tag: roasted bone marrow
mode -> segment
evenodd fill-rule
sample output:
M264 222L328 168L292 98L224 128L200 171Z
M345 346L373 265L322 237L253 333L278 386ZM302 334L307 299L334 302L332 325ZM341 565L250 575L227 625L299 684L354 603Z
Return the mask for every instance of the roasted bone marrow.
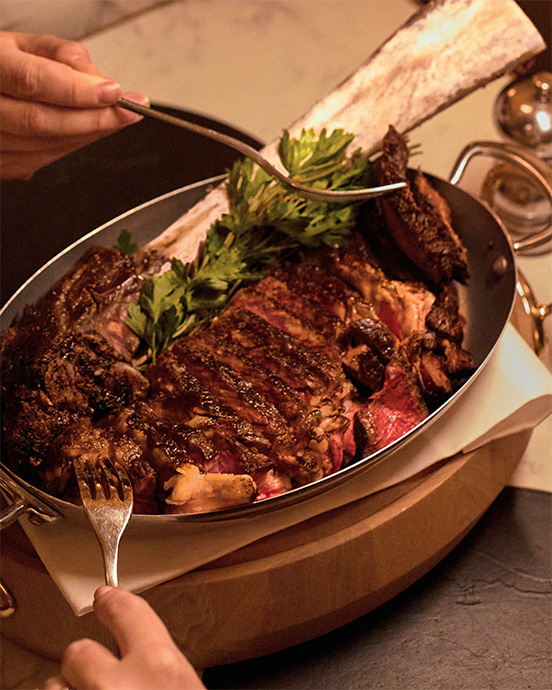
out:
M418 425L452 394L473 370L473 358L463 347L465 320L459 308L456 284L470 279L466 251L451 224L448 206L420 172L408 175L406 142L390 127L379 164L381 183L406 179L409 186L363 208L358 226L343 247L312 250L302 262L289 262L272 268L261 278L242 286L209 325L177 340L142 372L133 364L138 341L125 322L126 307L137 295L144 280L163 265L164 257L121 254L118 250L94 247L37 303L29 306L2 338L3 433L8 463L19 476L58 498L79 502L71 465L75 455L120 461L133 480L136 513L154 514L210 511L266 499L325 477L388 446Z

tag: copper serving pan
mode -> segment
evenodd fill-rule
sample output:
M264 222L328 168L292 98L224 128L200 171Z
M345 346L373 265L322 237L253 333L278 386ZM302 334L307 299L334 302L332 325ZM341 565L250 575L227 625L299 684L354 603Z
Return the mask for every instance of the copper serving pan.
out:
M517 283L515 253L525 248L542 244L550 239L552 228L543 229L514 244L496 215L477 198L456 186L471 158L478 155L488 155L518 164L534 176L552 203L552 189L549 181L532 161L531 156L513 146L488 142L476 142L467 146L457 159L449 182L427 174L429 180L446 200L451 208L453 225L467 248L471 275L468 286L460 289L461 307L469 322L466 345L475 358L477 370L460 389L426 419L402 437L382 450L348 465L334 474L281 495L255 503L215 512L171 515L133 515L129 528L141 530L176 522L229 520L263 514L313 497L343 482L349 481L368 468L382 461L415 436L426 433L433 422L464 393L490 358L509 320L516 294ZM3 332L18 316L26 304L36 301L77 261L88 247L95 245L113 246L123 228L129 230L137 244L143 245L159 234L199 200L211 186L223 180L221 176L190 185L159 197L127 212L98 228L70 246L46 264L17 291L0 312L0 327ZM20 479L11 469L0 462L0 488L11 504L0 514L0 526L6 526L26 512L33 523L63 519L80 521L84 519L83 508L49 495Z

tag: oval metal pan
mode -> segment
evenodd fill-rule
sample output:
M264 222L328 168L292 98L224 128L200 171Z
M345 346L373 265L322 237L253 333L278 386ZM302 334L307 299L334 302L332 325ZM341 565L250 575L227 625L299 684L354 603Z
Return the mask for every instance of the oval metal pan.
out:
M340 470L334 474L281 495L255 503L210 513L167 515L134 515L132 521L136 527L186 521L207 521L235 519L279 509L314 496L352 478L386 457L413 437L426 432L429 426L464 393L491 356L508 322L515 298L516 271L513 247L499 220L480 200L442 179L427 174L430 182L446 200L451 209L453 226L467 247L471 276L468 287L461 287L460 294L462 309L469 322L466 345L475 358L477 369L458 391L421 423L389 446ZM113 246L122 229L127 229L140 246L154 238L200 199L211 186L221 181L225 176L218 176L171 192L139 206L101 226L70 246L46 264L17 291L0 312L0 330L5 330L19 315L25 306L39 299L82 255L92 245ZM13 472L0 463L0 471L12 484L19 484L26 492L71 520L82 516L82 508L48 495L18 478Z

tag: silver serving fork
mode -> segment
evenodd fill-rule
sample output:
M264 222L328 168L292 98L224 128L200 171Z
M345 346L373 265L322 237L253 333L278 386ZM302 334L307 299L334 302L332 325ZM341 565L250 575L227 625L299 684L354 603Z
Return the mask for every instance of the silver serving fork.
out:
M345 190L331 190L317 189L298 182L279 170L255 149L242 141L218 131L173 116L127 99L122 98L117 101L118 106L142 115L163 121L214 140L236 150L253 161L272 176L295 191L299 196L316 201L346 203L360 202L403 188L407 185L404 181L370 188Z
M133 503L132 485L126 472L118 463L99 461L91 462L75 457L73 463L82 502L89 520L96 534L102 550L106 583L112 586L118 586L118 575L117 571L119 542L132 513Z

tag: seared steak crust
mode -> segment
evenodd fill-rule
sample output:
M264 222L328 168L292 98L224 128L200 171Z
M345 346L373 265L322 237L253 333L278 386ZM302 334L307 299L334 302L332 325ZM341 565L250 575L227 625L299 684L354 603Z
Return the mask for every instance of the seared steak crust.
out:
M139 289L141 267L136 266L131 259L113 250L95 248L88 251L69 273L65 275L41 301L26 309L20 321L5 333L2 340L2 400L5 435L12 464L25 475L41 465L49 457L51 444L67 428L84 418L95 419L146 395L148 386L147 379L131 364L129 352L137 346L137 339L119 316L110 328L104 328L107 309L111 315L121 312L121 297L130 298L130 285L134 285L133 294Z
M435 285L449 282L453 279L465 282L469 275L466 251L456 233L451 226L448 208L439 195L432 189L423 175L418 172L408 187L382 197L380 202L388 223L389 232L400 248L418 268L422 270ZM384 139L383 152L380 162L382 185L398 181L407 181L408 150L404 140L393 127L390 127Z

